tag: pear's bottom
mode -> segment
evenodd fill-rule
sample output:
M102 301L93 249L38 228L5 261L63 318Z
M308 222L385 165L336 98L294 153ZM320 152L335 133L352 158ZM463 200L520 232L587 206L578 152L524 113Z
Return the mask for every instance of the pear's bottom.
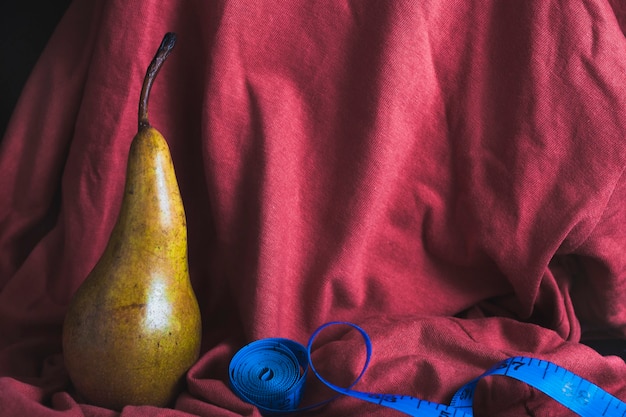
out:
M98 264L77 291L68 308L63 327L63 352L66 368L76 391L88 403L119 411L126 405L151 405L165 407L173 402L182 385L186 373L199 357L202 330L199 307L187 276L179 277L167 281L160 269L148 271L148 279L142 275L128 273L108 274L108 263L101 272ZM162 280L154 280L154 275Z
M157 330L140 326L143 315L128 314L129 310L144 310L143 305L109 312L109 322L103 319L86 320L101 310L87 311L84 316L79 314L67 314L63 334L63 352L66 369L77 393L87 403L119 411L126 405L150 405L164 407L172 404L183 385L186 373L199 357L201 332L198 308L191 309L194 314L183 311L184 321L170 320L169 325Z
M133 390L127 390L128 387L116 386L118 387L91 387L83 385L80 390L75 387L75 397L79 402L117 411L121 411L125 406L130 405L136 406L147 405L158 407L172 407L176 398L183 388L184 384L184 376L181 376L178 382L172 386L166 387L160 386L142 387L140 383L135 386Z
M99 361L95 359L90 363L86 361L74 361L66 356L65 362L71 380L74 386L79 401L106 408L119 411L126 405L150 405L160 407L166 407L171 406L184 385L186 372L197 359L197 353L189 352L180 352L182 357L189 357L182 363L180 355L168 365L166 357L163 362L154 364L138 363L134 367L127 363L111 361Z

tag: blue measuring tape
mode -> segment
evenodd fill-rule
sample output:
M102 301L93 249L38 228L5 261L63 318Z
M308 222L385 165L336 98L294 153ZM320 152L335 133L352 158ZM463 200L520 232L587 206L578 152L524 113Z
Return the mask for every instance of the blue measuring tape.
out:
M237 352L231 360L229 370L231 388L241 399L258 407L263 415L268 415L309 410L330 402L337 397L303 408L298 408L304 391L305 381L310 368L320 381L340 395L346 395L396 410L417 417L473 417L472 409L475 389L480 379L494 375L505 376L519 380L541 391L582 417L626 417L626 403L613 396L596 385L573 373L548 361L522 356L509 358L498 363L494 367L462 387L454 394L450 405L440 404L405 395L382 394L357 391L352 388L361 378L368 367L372 353L372 344L368 334L360 327L350 322L330 322L319 327L310 337L307 347L288 339L278 338L263 339L250 343ZM321 331L333 325L347 325L357 330L364 339L366 350L366 360L361 372L349 387L339 387L324 379L315 368L311 358L312 345Z

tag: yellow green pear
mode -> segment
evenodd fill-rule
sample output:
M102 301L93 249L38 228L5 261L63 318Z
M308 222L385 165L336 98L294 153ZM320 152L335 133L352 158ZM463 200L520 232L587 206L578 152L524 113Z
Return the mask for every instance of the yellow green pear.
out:
M63 351L65 364L71 380L82 401L119 411L126 405L170 406L181 388L187 371L198 359L201 336L201 323L198 303L192 288L188 271L186 222L184 209L168 146L163 136L148 122L147 105L152 83L176 41L174 33L167 33L146 73L139 102L139 129L130 146L123 199L119 215L103 254L74 296L68 308L63 327Z

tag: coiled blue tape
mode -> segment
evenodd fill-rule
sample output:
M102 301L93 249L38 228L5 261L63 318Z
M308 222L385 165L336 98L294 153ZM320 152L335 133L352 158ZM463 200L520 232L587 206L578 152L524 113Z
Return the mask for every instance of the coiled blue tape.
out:
M250 403L257 405L264 414L274 413L292 410L298 406L302 398L308 367L308 360L307 353L303 346L289 339L273 338L256 341L239 350L232 359L230 364L231 386L234 392L241 398Z
M589 381L565 369L547 361L522 356L506 359L462 387L454 394L450 405L440 404L405 395L381 394L358 391L351 389L363 376L369 364L372 353L372 345L369 336L361 327L349 322L330 322L319 327L310 337L307 347L288 339L277 338L263 339L246 345L234 355L230 363L229 374L231 388L243 400L257 406L263 415L268 415L304 411L327 403L337 397L299 409L305 386L305 382L309 367L320 381L340 395L346 395L400 411L414 417L473 417L472 409L475 389L479 381L488 376L505 376L519 380L541 391L582 417L626 417L626 403L620 400ZM319 374L311 360L311 351L314 341L322 330L335 325L347 325L357 330L364 339L366 350L366 360L361 372L349 387L340 387L329 382Z

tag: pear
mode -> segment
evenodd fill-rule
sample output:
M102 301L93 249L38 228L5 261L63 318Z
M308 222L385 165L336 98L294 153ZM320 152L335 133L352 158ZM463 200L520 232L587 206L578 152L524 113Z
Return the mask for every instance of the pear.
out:
M126 405L151 405L163 407L170 406L181 389L187 370L198 360L201 337L201 321L198 303L191 285L188 269L186 218L169 149L165 139L148 121L147 103L153 81L177 40L175 34L167 33L146 73L140 97L138 132L131 142L127 166L125 187L120 211L103 254L72 298L63 325L63 353L67 371L81 401L119 411Z

